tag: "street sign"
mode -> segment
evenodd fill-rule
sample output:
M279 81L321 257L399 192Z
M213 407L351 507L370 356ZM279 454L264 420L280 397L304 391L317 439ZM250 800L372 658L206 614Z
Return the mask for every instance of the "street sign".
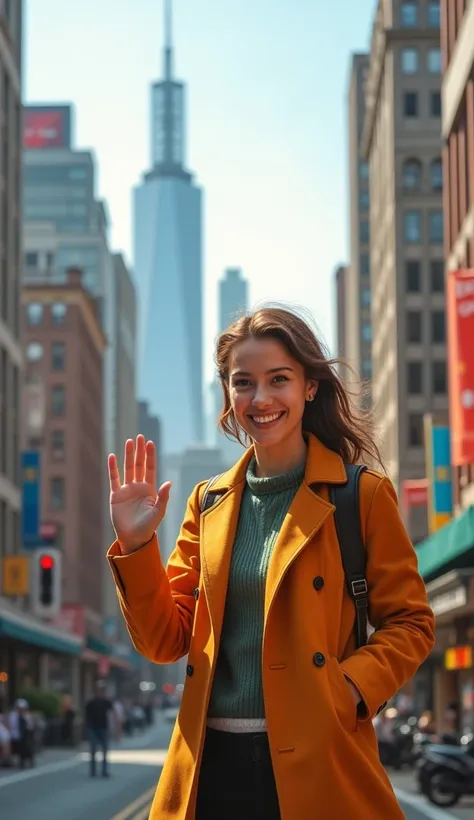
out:
M29 592L29 558L26 556L6 556L3 560L3 594L6 596L26 596Z

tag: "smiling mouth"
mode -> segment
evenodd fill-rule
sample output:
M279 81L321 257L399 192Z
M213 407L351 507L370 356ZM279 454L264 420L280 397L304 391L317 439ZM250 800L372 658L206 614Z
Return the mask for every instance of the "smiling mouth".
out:
M285 415L285 411L281 411L269 414L261 415L253 415L249 416L254 425L258 427L267 427L271 426L275 424Z

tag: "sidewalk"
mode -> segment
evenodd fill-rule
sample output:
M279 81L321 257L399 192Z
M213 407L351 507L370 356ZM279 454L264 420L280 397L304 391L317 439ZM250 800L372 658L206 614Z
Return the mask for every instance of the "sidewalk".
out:
M433 817L438 812L444 813L442 809L437 810L419 793L415 777L411 772L407 771L399 772L389 771L389 775L394 788L400 790L418 802L419 800L420 808L424 805L433 812ZM460 818L460 820L473 820L474 816L474 798L464 798L457 806L446 811L446 816Z

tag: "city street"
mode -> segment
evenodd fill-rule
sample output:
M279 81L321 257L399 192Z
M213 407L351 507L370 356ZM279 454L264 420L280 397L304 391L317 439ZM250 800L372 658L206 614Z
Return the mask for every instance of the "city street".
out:
M36 768L22 772L5 770L0 773L0 793L1 815L6 820L24 820L29 816L44 820L89 820L147 820L158 776L165 757L172 726L160 716L154 727L143 734L126 740L112 749L110 756L112 778L105 780L88 778L87 752L46 751L40 757ZM448 813L429 805L417 794L413 778L410 774L396 774L392 779L407 820L473 820L474 804L470 800Z

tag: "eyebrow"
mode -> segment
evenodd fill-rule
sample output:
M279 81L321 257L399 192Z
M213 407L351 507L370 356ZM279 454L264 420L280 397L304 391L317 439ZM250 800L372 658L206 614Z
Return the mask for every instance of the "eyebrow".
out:
M283 367L278 367L270 369L266 371L266 375L274 374L275 373L285 371L289 371L294 372L293 368L286 366L281 366ZM249 372L245 371L235 371L230 375L234 377L237 376L243 376L247 377L253 375Z

